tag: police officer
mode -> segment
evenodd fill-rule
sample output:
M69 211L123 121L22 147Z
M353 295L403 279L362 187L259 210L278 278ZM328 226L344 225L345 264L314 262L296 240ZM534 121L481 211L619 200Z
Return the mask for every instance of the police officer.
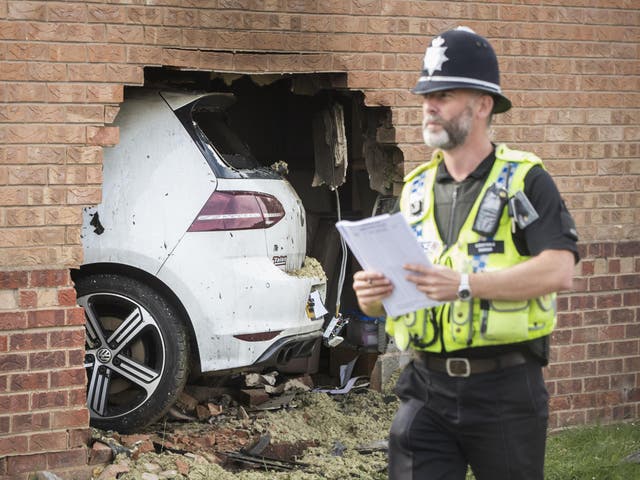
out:
M393 480L463 480L469 465L477 480L542 479L548 415L548 397L541 370L548 362L548 338L556 323L556 292L571 288L574 263L578 261L576 228L553 181L536 155L492 143L489 132L492 115L508 111L512 104L501 92L496 54L486 39L463 26L436 36L426 51L422 73L413 92L423 97L423 134L426 145L436 148L430 161L407 175L400 199L400 209L423 246L432 266L417 264L406 265L407 277L423 293L441 305L387 320L386 328L401 349L414 349L412 360L402 373L395 390L402 401L390 431L389 474ZM352 283L362 312L372 316L385 315L382 299L391 294L394 285L378 271L358 271Z

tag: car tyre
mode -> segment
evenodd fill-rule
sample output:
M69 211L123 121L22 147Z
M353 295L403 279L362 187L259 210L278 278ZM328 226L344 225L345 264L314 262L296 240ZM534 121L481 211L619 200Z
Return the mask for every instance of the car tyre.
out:
M86 341L85 366L87 373L87 405L89 409L91 426L107 430L114 430L125 433L135 431L159 419L174 403L184 387L189 372L189 342L185 323L173 305L155 290L139 280L116 274L92 274L75 278L78 304L84 308L86 320Z

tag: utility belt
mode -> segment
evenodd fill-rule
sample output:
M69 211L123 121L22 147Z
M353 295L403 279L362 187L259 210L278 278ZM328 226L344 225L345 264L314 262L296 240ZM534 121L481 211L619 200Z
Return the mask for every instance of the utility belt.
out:
M421 351L415 351L416 359L420 362L429 370L441 373L445 373L451 377L469 377L470 375L488 373L524 364L530 361L533 361L531 357L520 351L512 351L489 358L444 357L427 352Z

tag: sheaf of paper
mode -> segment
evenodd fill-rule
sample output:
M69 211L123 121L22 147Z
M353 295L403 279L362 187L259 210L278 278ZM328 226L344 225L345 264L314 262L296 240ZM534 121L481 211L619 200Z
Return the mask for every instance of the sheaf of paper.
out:
M402 266L409 263L431 265L415 235L403 217L401 213L380 215L357 221L340 221L335 225L359 262L364 269L377 271L383 273L392 283L394 287L393 293L382 302L388 315L395 316L434 306L440 303L429 298L417 289L415 284L405 279L408 273Z

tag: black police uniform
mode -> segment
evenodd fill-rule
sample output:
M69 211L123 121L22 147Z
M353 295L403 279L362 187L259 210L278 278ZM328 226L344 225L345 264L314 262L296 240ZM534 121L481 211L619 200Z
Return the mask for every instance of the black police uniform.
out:
M472 348L455 352L455 357L466 357L492 367L466 377L451 377L436 366L444 363L439 357L433 362L433 354L421 353L406 367L397 384L396 391L402 401L391 428L389 446L389 472L391 480L464 480L468 464L472 467L476 480L542 480L548 415L548 396L542 374L542 366L548 362L548 337L511 345ZM489 94L494 98L493 114L509 111L512 102L502 94L497 56L486 39L467 28L460 27L435 36L426 52L421 74L412 92L419 95L454 89L473 89ZM526 176L524 192L540 216L535 222L514 234L514 241L520 251L534 256L547 249L569 250L577 257L575 226L550 176L541 167L533 167ZM436 222L446 244L454 242L495 160L495 153L491 153L466 180L456 183L446 171L444 161L440 164L434 187ZM450 200L452 188L459 189L454 211ZM498 357L517 361L494 361Z
M470 464L477 480L512 480L519 479L542 480L548 413L548 398L541 367L548 363L548 336L516 344L473 348L455 351L452 357L481 358L495 358L517 350L528 358L523 364L463 378L449 377L446 373L430 370L426 367L426 357L434 354L416 353L414 360L404 369L395 389L402 402L391 429L389 474L392 480L463 480ZM550 175L537 165L531 169L525 178L525 193L541 217L523 230L516 228L514 242L521 253L534 256L547 249L571 250L578 261L576 228ZM464 181L455 183L442 161L437 172L434 189L436 222L446 244L455 243L461 227L478 195L495 160L493 151ZM455 187L457 191L455 208L452 212L451 192Z

